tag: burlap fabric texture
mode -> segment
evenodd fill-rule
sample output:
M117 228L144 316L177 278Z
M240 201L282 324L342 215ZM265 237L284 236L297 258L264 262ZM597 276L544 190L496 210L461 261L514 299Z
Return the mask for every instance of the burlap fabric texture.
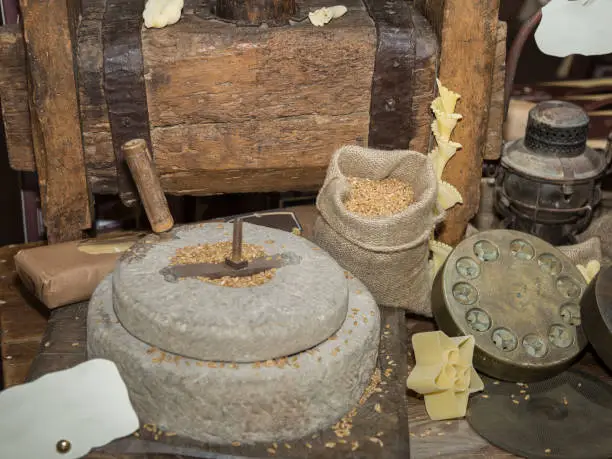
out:
M320 214L315 224L314 239L317 244L333 256L340 265L363 282L380 305L402 308L419 315L431 317L431 285L428 264L429 252L428 241L436 223L442 219L442 215L436 215L437 182L432 163L426 155L408 150L385 151L353 146L345 146L336 151L331 160L324 183L317 197L317 208ZM392 216L376 217L363 216L350 213L343 204L349 191L348 177L357 177L378 180L389 178L399 179L409 184L414 190L414 202L405 210Z

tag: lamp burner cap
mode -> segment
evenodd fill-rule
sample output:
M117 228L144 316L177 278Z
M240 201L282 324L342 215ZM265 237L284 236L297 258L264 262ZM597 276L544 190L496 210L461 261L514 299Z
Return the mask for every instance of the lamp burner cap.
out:
M572 103L560 101L545 101L530 109L524 142L528 149L538 152L572 156L581 154L585 150L588 136L589 120L588 116L582 108Z

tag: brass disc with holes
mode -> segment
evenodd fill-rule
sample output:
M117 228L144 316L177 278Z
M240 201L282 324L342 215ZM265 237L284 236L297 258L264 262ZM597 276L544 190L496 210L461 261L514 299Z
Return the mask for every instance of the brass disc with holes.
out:
M580 299L586 288L586 282L570 259L550 244L532 235L510 230L493 230L479 233L461 242L452 252L435 279L432 294L433 314L440 329L451 336L471 335L475 337L474 365L476 369L495 378L512 381L535 381L556 375L571 365L587 344L580 322Z

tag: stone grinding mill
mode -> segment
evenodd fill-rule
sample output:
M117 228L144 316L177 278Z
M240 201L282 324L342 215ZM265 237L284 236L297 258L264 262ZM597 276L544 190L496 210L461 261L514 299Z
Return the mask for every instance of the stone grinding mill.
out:
M142 421L167 426L179 435L203 442L230 444L234 442L267 442L298 439L331 425L357 405L369 382L377 360L381 325L379 310L371 295L359 281L347 275L330 256L302 237L274 229L244 223L244 252L234 250L228 260L211 258L210 251L219 246L226 255L233 225L225 223L207 223L176 228L160 236L149 235L129 250L109 277L101 283L90 302L88 320L88 358L105 358L115 362L128 388L133 405ZM222 281L228 278L247 280L240 286L229 286ZM241 238L242 224L237 222L234 242ZM235 276L240 270L247 270L250 276ZM260 280L249 284L258 274L265 274Z

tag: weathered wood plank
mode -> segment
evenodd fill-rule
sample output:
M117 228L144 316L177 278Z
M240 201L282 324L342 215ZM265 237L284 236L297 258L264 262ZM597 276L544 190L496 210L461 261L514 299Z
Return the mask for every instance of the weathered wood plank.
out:
M83 135L84 155L92 191L96 193L106 190L109 194L117 192L116 173L116 164L112 141L108 111L103 88L103 55L102 34L103 20L106 7L106 0L82 0L82 18L79 29L77 62L79 71L79 101Z
M485 160L495 160L500 158L503 139L504 107L504 93L506 52L507 30L507 26L506 22L500 21L497 27L497 41L492 79L491 99L489 111L487 133L483 156Z
M373 22L360 0L350 0L347 15L323 28L314 28L307 24L281 28L239 28L194 14L192 3L186 4L183 17L179 23L167 29L142 31L143 53L145 57L147 97L150 111L152 148L165 190L173 194L206 194L236 191L291 190L314 189L321 184L329 157L338 146L349 143L368 143L372 79L377 40ZM83 0L78 52L80 112L82 120L85 162L92 191L98 193L117 193L116 167L103 82L103 59L102 30L106 0ZM409 148L424 152L428 150L431 115L429 105L434 95L434 82L438 49L434 34L422 16L412 10L413 27L422 35L417 39L409 128L396 135L398 139L410 140ZM309 7L309 1L300 1L301 11ZM261 183L272 178L272 183Z
M413 12L413 21L415 29L421 30L422 35L416 43L416 51L413 81L412 116L412 138L410 142L410 150L426 153L430 150L431 134L431 123L433 116L430 106L435 96L437 69L439 54L439 44L433 29L424 16L412 5Z
M0 387L10 387L25 382L27 372L33 359L38 352L38 348L47 323L47 312L42 309L37 301L25 292L15 272L14 256L21 248L30 248L40 244L29 244L0 247L0 361L2 365L2 383Z
M420 39L419 32L414 26L412 11L408 3L401 0L392 0L385 2L366 0L365 2L376 26L378 41L372 85L372 92L370 112L369 146L384 150L407 149L411 138L413 129L412 107L414 91L414 70L416 54L416 42Z
M2 360L2 365L3 387L4 389L25 383L27 378L28 373L34 359L38 353L41 335L37 341L33 340L21 343L3 343L0 348Z
M37 171L46 170L46 191L41 195L46 201L45 222L47 226L47 235L50 242L56 242L79 239L83 230L91 227L91 213L81 134L73 60L73 50L66 2L49 2L38 0L20 0L23 19L29 73L33 84L31 88L32 105L31 116L37 123L42 145L35 145L35 149L44 145L45 155L45 165L37 163Z
M330 156L335 149L345 144L364 144L367 138L369 117L366 112L359 114L335 116L314 115L238 123L189 125L153 129L152 137L156 152L155 163L161 177L164 190L169 193L202 194L236 192L314 189L322 183Z
M134 207L139 203L139 196L124 157L122 147L125 143L135 138L144 140L148 148L152 148L149 127L149 119L144 78L144 73L140 31L143 23L142 13L145 4L144 0L133 0L127 3L122 0L107 0L103 21L102 34L104 57L103 71L104 77L104 91L110 124L117 176L119 196L125 206Z
M15 24L0 27L0 102L1 106L10 165L14 169L22 171L35 171L35 166L28 103L28 91L26 75L26 57L21 25Z
M444 85L462 95L455 110L464 116L454 132L453 139L463 145L463 150L452 158L444 172L443 179L455 186L461 194L464 202L451 209L441 229L439 239L443 242L454 245L462 239L468 223L478 210L480 180L482 173L482 161L487 134L488 118L497 34L499 0L477 0L466 2L462 0L420 0L419 4L439 35L441 43L441 52L438 76Z

